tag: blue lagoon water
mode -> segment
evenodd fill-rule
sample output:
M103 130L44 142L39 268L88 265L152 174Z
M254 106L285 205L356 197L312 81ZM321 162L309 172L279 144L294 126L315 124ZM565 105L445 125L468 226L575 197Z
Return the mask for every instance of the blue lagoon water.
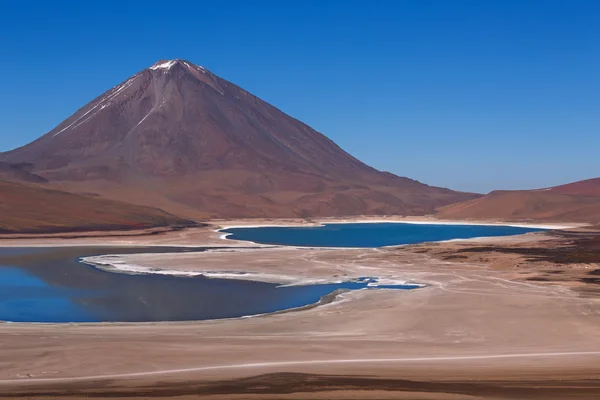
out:
M0 271L0 320L9 320L15 322L65 322L64 316L68 315L72 319L82 322L92 322L96 320L85 311L87 310L70 299L85 295L93 295L93 293L84 293L80 291L51 286L24 270L12 267L2 267Z
M221 231L228 234L227 239L249 241L264 244L311 247L339 247L372 248L456 239L465 239L481 237L507 236L539 231L544 229L491 225L452 225L430 224L390 223L346 223L342 224L326 224L321 226L293 227L267 227L229 228Z
M131 275L103 271L79 262L80 257L102 254L111 254L186 251L203 251L203 249L149 248L94 248L0 248L0 321L25 322L52 322L171 321L202 320L240 317L274 312L311 305L319 302L323 297L339 290L414 289L416 285L393 285L374 287L377 279L365 277L349 282L295 286L282 286L270 283L250 281L199 277L182 277L163 275Z

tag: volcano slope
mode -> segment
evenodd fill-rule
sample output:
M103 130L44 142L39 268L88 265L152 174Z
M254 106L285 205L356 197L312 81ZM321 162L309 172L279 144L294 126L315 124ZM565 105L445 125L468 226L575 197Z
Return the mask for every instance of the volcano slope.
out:
M190 217L298 217L373 214L420 215L430 213L437 207L474 198L478 196L430 186L369 167L347 153L326 137L248 92L199 66L183 60L159 61L93 100L45 135L28 145L0 155L0 161L7 165L29 165L28 172L49 181L54 188L79 193L93 193L104 197L161 208L173 213Z

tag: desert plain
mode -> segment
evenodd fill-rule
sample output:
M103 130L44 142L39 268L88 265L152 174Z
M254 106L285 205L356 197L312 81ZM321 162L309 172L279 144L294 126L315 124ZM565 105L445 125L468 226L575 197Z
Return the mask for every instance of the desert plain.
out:
M379 276L383 282L412 282L426 285L414 290L363 290L339 293L312 307L245 318L192 322L79 324L0 323L0 398L91 398L326 399L600 399L600 232L573 224L561 224L559 229L508 237L476 239L370 249L299 248L258 245L224 239L216 229L223 226L316 223L297 220L216 221L209 226L172 231L62 235L4 235L1 246L129 246L214 246L235 248L196 253L133 254L120 256L119 262L151 268L192 272L217 271L246 274L244 278L289 284L342 280L364 276Z

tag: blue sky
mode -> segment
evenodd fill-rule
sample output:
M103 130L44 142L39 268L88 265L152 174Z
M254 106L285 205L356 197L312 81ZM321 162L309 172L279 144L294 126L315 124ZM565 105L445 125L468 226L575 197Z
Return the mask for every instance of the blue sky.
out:
M600 175L600 2L591 0L520 0L308 1L101 1L52 1L4 0L0 5L0 69L3 79L0 100L0 152L20 146L44 134L88 101L159 59L183 58L201 65L235 83L330 137L346 150L372 166L434 185L481 192L497 189L538 188Z

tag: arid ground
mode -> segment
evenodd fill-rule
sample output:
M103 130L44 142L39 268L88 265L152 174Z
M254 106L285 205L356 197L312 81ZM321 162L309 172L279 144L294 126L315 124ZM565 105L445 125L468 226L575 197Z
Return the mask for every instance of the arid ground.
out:
M5 324L0 327L0 398L92 398L323 399L600 399L600 234L593 230L580 228L500 238L436 243L381 249L320 249L264 248L246 243L243 251L122 256L124 262L156 268L254 272L255 279L294 281L343 279L368 275L427 284L424 288L408 291L374 290L340 293L332 302L307 309L248 318L184 323L108 324ZM113 244L214 245L227 243L211 227L144 235L86 237L65 239L60 237L1 240L1 246ZM224 221L220 225L238 225L244 222Z

